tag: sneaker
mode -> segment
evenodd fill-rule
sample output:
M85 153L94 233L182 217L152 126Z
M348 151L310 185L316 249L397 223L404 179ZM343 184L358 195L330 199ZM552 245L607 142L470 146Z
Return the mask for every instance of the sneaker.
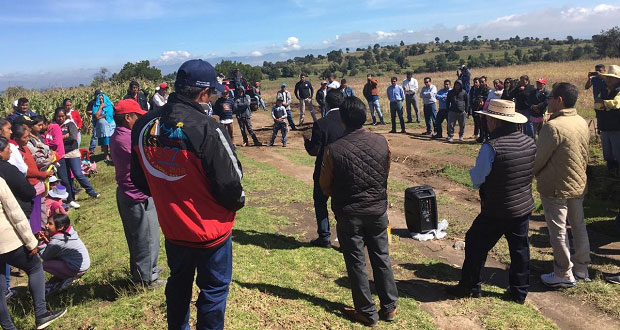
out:
M573 274L575 278L578 281L589 282L593 281L589 278L589 274L587 272L583 273L578 272L573 270Z
M462 142L463 140L464 142L464 140L463 136L459 136L458 140Z
M96 199L100 197L101 195L99 193L95 193L95 194L90 195L90 197Z
M426 132L421 133L421 135L430 135L433 133L431 132L426 131Z
M611 275L605 276L605 280L611 283L616 284L620 284L620 273L616 273Z
M282 147L286 147L286 144L283 144Z
M448 137L447 142L453 142L453 137Z
M269 143L268 146L273 146L275 144L273 143Z
M522 298L511 292L509 288L508 290L506 290L502 296L502 299L507 301L511 301L521 305L524 305L525 303L525 298Z
M387 124L383 121L381 121L379 125L385 125Z
M389 133L396 133L396 130L390 130Z
M432 135L431 138L432 139L436 139L443 138L443 136L438 134L434 134L436 135Z
M458 298L464 298L469 297L476 298L480 298L481 296L480 292L475 291L477 292L471 290L471 288L468 288L463 285L457 284L458 285L449 286L446 288L446 292L451 295Z
M404 129L400 131L400 133L405 134L407 133L405 129Z
M394 321L396 312L397 312L397 308L396 308L390 312L387 312L387 311L383 309L379 310L379 315L380 319L385 321L390 322Z
M330 241L326 241L320 238L319 238L312 240L310 243L314 246L319 247L330 248L331 246L331 245Z
M73 208L78 209L80 208L80 204L76 203L78 202L72 201L69 204L69 206Z
M374 122L370 125L375 126L379 125L378 124L377 122Z
M36 317L35 324L36 322L36 328L37 330L41 329L45 329L47 327L56 320L61 317L66 313L66 308L62 308L62 309L55 311L49 311L43 315L39 317Z
M263 144L259 141L254 141L254 146L263 146Z
M542 282L547 286L553 288L569 288L574 286L578 283L574 280L569 279L571 278L561 278L556 276L554 272L549 273L541 275L540 277Z
M168 283L167 282L166 280L155 279L157 280L149 281L144 281L140 282L141 285L148 290L153 290L160 287L164 286Z

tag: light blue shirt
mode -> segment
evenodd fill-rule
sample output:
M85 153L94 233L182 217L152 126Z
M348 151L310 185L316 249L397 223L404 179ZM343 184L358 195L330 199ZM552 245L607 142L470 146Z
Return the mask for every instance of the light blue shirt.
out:
M494 160L495 154L494 149L490 145L485 143L481 147L478 155L476 159L475 166L469 171L472 183L473 189L479 189L481 185L485 182L486 178L491 171Z
M420 96L423 100L423 104L431 104L436 103L436 98L437 90L436 86L435 86L431 84L430 87L426 87L426 86L421 89Z
M402 101L405 99L405 95L404 90L400 85L390 85L387 89L387 95L390 102L393 102Z

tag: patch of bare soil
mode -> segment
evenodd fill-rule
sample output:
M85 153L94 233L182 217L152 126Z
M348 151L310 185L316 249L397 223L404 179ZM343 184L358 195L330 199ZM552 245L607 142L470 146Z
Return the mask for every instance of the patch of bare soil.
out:
M436 155L426 152L431 148L445 149L458 148L458 144L449 144L442 141L431 140L427 137L419 134L385 134L391 146L393 160L390 177L401 182L408 183L412 186L426 184L431 185L438 195L443 194L457 202L442 210L445 217L459 221L473 221L472 213L479 209L479 199L476 192L449 179L436 176L447 164L454 164L462 167L473 166L475 158L457 153L446 152L442 155ZM532 287L528 299L537 307L541 314L554 321L560 328L567 329L620 328L620 322L588 304L542 287L538 279L531 278ZM454 304L442 291L443 285L421 278L414 278L409 281L399 281L399 289L413 296L422 303L422 308L435 317L438 327L446 329L465 329L480 328L475 316L468 318L461 316L446 316L444 311ZM391 207L388 211L393 232L401 236L401 240L416 247L422 254L428 257L441 260L459 269L464 259L464 252L452 249L453 240L447 239L441 241L419 242L409 238L404 215L400 207ZM276 167L285 175L293 177L312 185L312 167L295 165L283 155L270 151L268 147L250 147L242 149L244 154L257 161L264 162ZM316 226L313 214L306 211L309 206L304 204L300 209L286 211L293 214L294 225L284 230L292 234L303 234L314 233ZM489 257L483 275L486 282L503 287L507 287L508 272L505 265ZM269 142L271 135L271 120L267 112L256 112L253 121L260 141ZM305 125L298 131L289 132L287 145L291 148L304 150L302 134L311 135L311 125ZM389 126L376 126L369 129L382 134L389 130ZM544 227L544 222L532 222L533 228ZM471 135L471 126L466 131L465 137Z

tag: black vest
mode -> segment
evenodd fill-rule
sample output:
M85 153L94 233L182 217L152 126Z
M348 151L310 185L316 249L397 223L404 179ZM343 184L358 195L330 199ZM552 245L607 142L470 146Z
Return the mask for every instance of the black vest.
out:
M361 128L350 132L329 146L333 161L332 209L336 214L341 213L352 215L383 215L387 209L387 182L390 158L387 141L383 136L372 133L365 129Z
M533 211L534 207L532 192L533 167L536 151L536 146L533 139L519 132L516 125L506 124L491 133L491 138L487 143L494 149L495 155L491 171L480 188L481 208L481 214L493 218L512 218L525 216Z

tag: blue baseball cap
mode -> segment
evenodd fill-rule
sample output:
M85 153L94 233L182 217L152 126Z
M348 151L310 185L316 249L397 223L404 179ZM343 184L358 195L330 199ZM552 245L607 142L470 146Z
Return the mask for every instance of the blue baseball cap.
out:
M287 86L286 83L282 83L281 86L282 87L286 87Z
M183 85L202 88L206 88L208 87L223 92L224 88L221 84L217 83L215 69L210 63L199 59L195 59L184 62L177 71L176 83Z

